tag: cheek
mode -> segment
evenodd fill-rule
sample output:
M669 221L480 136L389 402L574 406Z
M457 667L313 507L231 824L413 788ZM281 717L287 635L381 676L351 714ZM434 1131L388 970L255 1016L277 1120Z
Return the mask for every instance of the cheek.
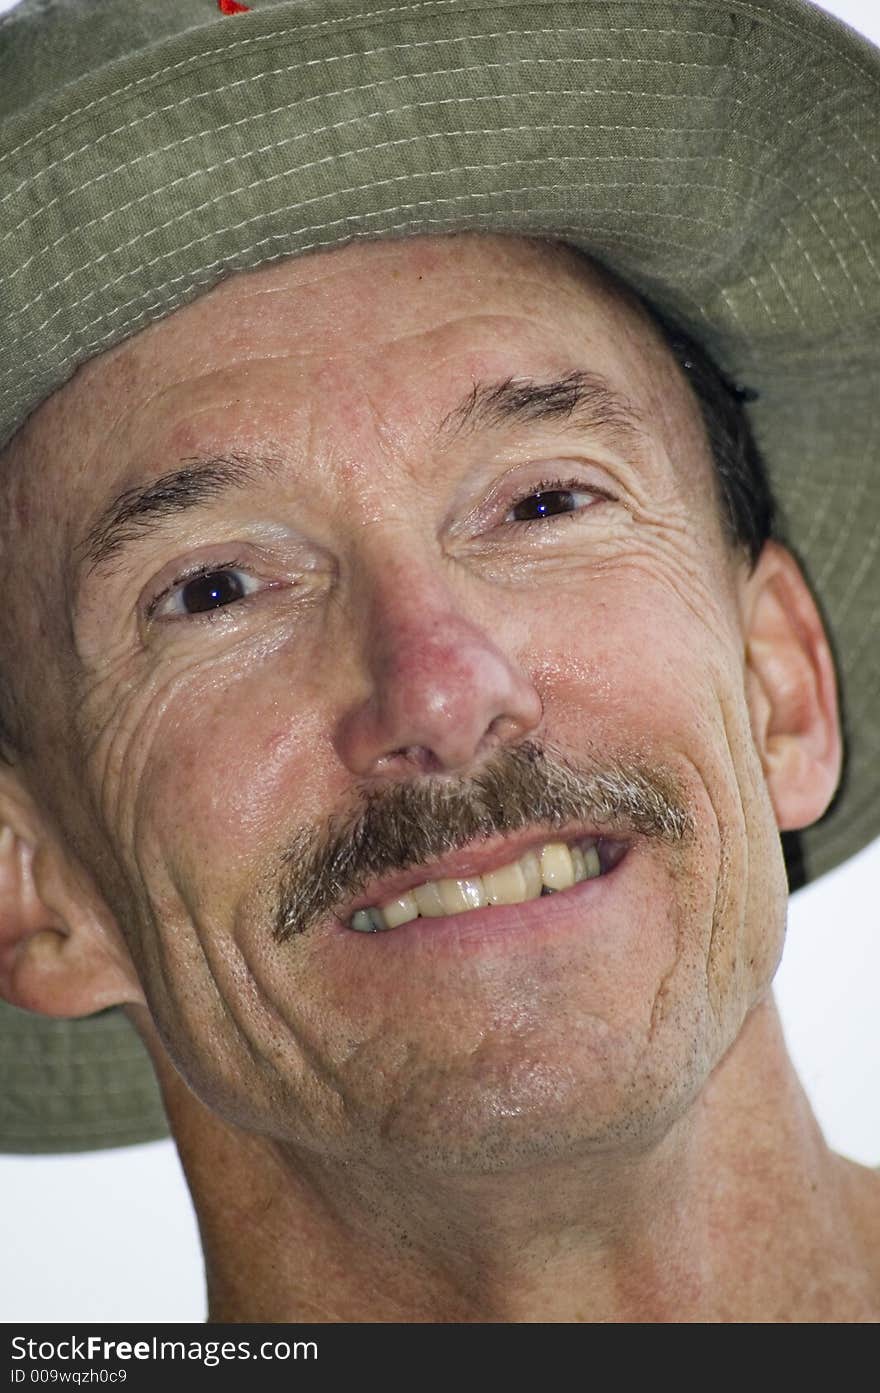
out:
M322 752L326 745L326 722L318 708L293 689L282 673L263 668L258 681L244 675L194 702L188 691L166 712L161 740L156 740L148 762L148 780L139 797L141 825L151 827L163 855L181 884L199 888L200 899L206 910L226 904L253 879L255 868L281 856L299 827L316 823L342 797Z
M591 589L579 604L557 605L555 620L549 608L520 658L542 693L548 728L567 737L573 751L582 739L607 741L610 754L622 746L644 750L644 760L681 756L714 766L729 767L731 755L721 705L732 705L742 682L732 645L704 622L697 623L690 608L670 600L668 593L617 577Z
M675 885L682 925L699 934L701 925L711 925L702 950L707 986L716 1016L724 1016L732 1000L751 1002L767 988L777 965L784 931L787 891L777 827L752 734L744 685L744 662L727 615L708 603L698 621L692 600L684 604L674 591L628 586L619 580L598 591L577 619L543 628L542 641L523 656L542 693L547 734L576 760L581 750L601 761L603 753L622 751L649 767L667 767L685 791L697 825L699 839L687 873Z
M261 849L283 848L291 832L311 809L319 815L326 806L327 769L321 765L320 691L283 635L271 634L268 639L213 647L202 638L149 658L151 667L144 673L125 651L117 663L109 653L101 657L101 677L85 694L76 716L80 745L86 750L87 778L101 804L101 818L108 835L131 861L135 876L165 865L180 888L206 881L211 889L232 885L259 859Z

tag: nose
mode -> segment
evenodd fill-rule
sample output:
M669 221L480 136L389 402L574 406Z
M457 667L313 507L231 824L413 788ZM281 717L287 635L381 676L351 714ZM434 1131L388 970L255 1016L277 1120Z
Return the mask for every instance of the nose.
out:
M472 619L439 578L413 568L386 570L362 599L367 611L361 650L369 688L344 714L336 729L336 752L348 768L359 777L392 777L416 765L422 772L451 773L471 769L502 743L516 743L536 727L543 716L540 695L517 661L502 649L484 625Z

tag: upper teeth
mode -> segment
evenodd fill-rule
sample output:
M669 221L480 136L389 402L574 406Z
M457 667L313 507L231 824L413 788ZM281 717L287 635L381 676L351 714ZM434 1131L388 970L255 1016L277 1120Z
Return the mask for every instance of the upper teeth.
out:
M601 875L601 866L595 838L586 838L570 846L560 842L551 842L536 850L529 851L517 860L490 872L460 880L442 879L424 882L398 897L377 906L357 911L350 920L350 928L362 932L373 932L394 928L418 917L436 917L461 913L484 906L520 903L540 896L545 888L552 891L564 890L581 881Z

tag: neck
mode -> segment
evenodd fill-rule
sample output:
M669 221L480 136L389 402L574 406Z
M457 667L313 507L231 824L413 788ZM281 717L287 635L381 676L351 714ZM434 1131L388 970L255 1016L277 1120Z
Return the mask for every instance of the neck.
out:
M211 1321L663 1322L872 1320L880 1316L878 1177L828 1152L788 1058L771 1000L758 1007L690 1110L650 1151L524 1169L513 1175L445 1178L338 1166L233 1128L203 1108L166 1065L160 1072L171 1122L194 1198L203 1241Z

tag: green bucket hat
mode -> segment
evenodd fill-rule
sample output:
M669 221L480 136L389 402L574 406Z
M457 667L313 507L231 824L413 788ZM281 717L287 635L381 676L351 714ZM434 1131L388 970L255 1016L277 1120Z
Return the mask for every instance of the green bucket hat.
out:
M880 834L880 645L877 641L880 493L880 52L803 0L334 0L253 0L250 8L209 0L24 0L0 24L0 443L83 362L199 295L229 273L357 239L484 229L564 239L610 267L702 342L731 378L760 392L749 410L790 540L824 612L841 686L846 760L843 782L827 815L800 836L804 882L821 876ZM59 1023L4 1007L0 1011L0 1056L7 1085L0 1098L0 1149L19 1152L77 1150L134 1143L166 1134L165 1118L145 1051L120 1011Z

